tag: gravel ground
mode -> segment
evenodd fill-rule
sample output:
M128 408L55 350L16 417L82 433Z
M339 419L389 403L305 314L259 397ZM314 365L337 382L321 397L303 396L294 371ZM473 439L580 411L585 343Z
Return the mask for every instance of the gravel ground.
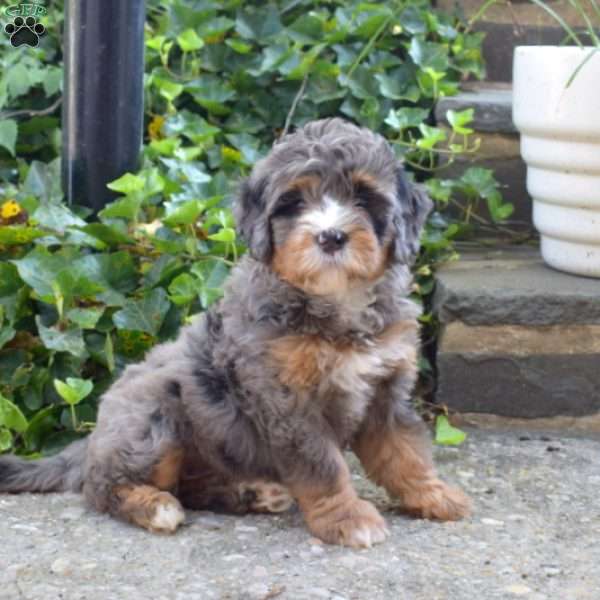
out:
M530 432L471 431L467 442L460 448L436 449L438 467L446 478L459 484L474 497L475 513L466 522L442 524L410 519L394 512L390 502L354 468L356 483L363 496L371 499L385 512L392 535L384 544L369 550L356 551L322 545L307 532L297 511L280 516L224 516L206 512L188 514L187 522L174 537L155 536L85 509L78 495L0 496L0 600L252 600L285 599L378 600L465 600L517 598L559 600L600 599L600 441Z

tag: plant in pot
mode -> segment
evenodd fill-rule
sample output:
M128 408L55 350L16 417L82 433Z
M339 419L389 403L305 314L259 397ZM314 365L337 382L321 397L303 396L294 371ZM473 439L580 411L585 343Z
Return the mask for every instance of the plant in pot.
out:
M515 49L513 79L514 92L513 119L521 135L521 153L528 167L527 188L534 201L534 223L541 236L541 252L546 263L557 269L585 276L600 277L600 40L596 32L600 27L600 2L596 0L568 0L581 16L586 27L583 33L576 33L546 1L530 0L552 15L565 30L566 40L575 46L522 46Z

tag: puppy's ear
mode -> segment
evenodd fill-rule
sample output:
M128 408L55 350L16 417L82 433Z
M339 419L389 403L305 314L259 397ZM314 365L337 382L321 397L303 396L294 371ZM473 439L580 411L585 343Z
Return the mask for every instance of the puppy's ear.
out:
M397 205L393 220L395 237L394 241L393 254L395 260L405 264L412 265L418 253L421 232L429 213L433 207L433 203L422 186L411 183L407 178L402 168L398 168L396 174L396 185Z
M252 257L262 262L267 262L271 259L272 249L271 235L267 211L266 200L264 196L267 179L253 180L249 178L242 182L234 208L234 215L237 225L238 232L247 245Z

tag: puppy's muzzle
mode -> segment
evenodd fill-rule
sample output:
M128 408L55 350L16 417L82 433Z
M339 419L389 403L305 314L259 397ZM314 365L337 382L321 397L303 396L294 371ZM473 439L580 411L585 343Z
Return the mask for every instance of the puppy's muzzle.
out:
M316 240L319 246L325 253L332 254L342 249L348 241L348 236L344 231L337 229L328 229L321 232L316 236Z

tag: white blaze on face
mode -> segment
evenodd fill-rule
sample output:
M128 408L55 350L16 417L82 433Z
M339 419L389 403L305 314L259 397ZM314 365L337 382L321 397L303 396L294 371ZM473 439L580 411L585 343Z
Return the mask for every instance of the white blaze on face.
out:
M338 229L343 231L353 222L353 211L348 207L344 206L337 200L327 195L325 195L320 206L305 213L300 220L300 225L307 228L316 235L321 232L330 229Z

